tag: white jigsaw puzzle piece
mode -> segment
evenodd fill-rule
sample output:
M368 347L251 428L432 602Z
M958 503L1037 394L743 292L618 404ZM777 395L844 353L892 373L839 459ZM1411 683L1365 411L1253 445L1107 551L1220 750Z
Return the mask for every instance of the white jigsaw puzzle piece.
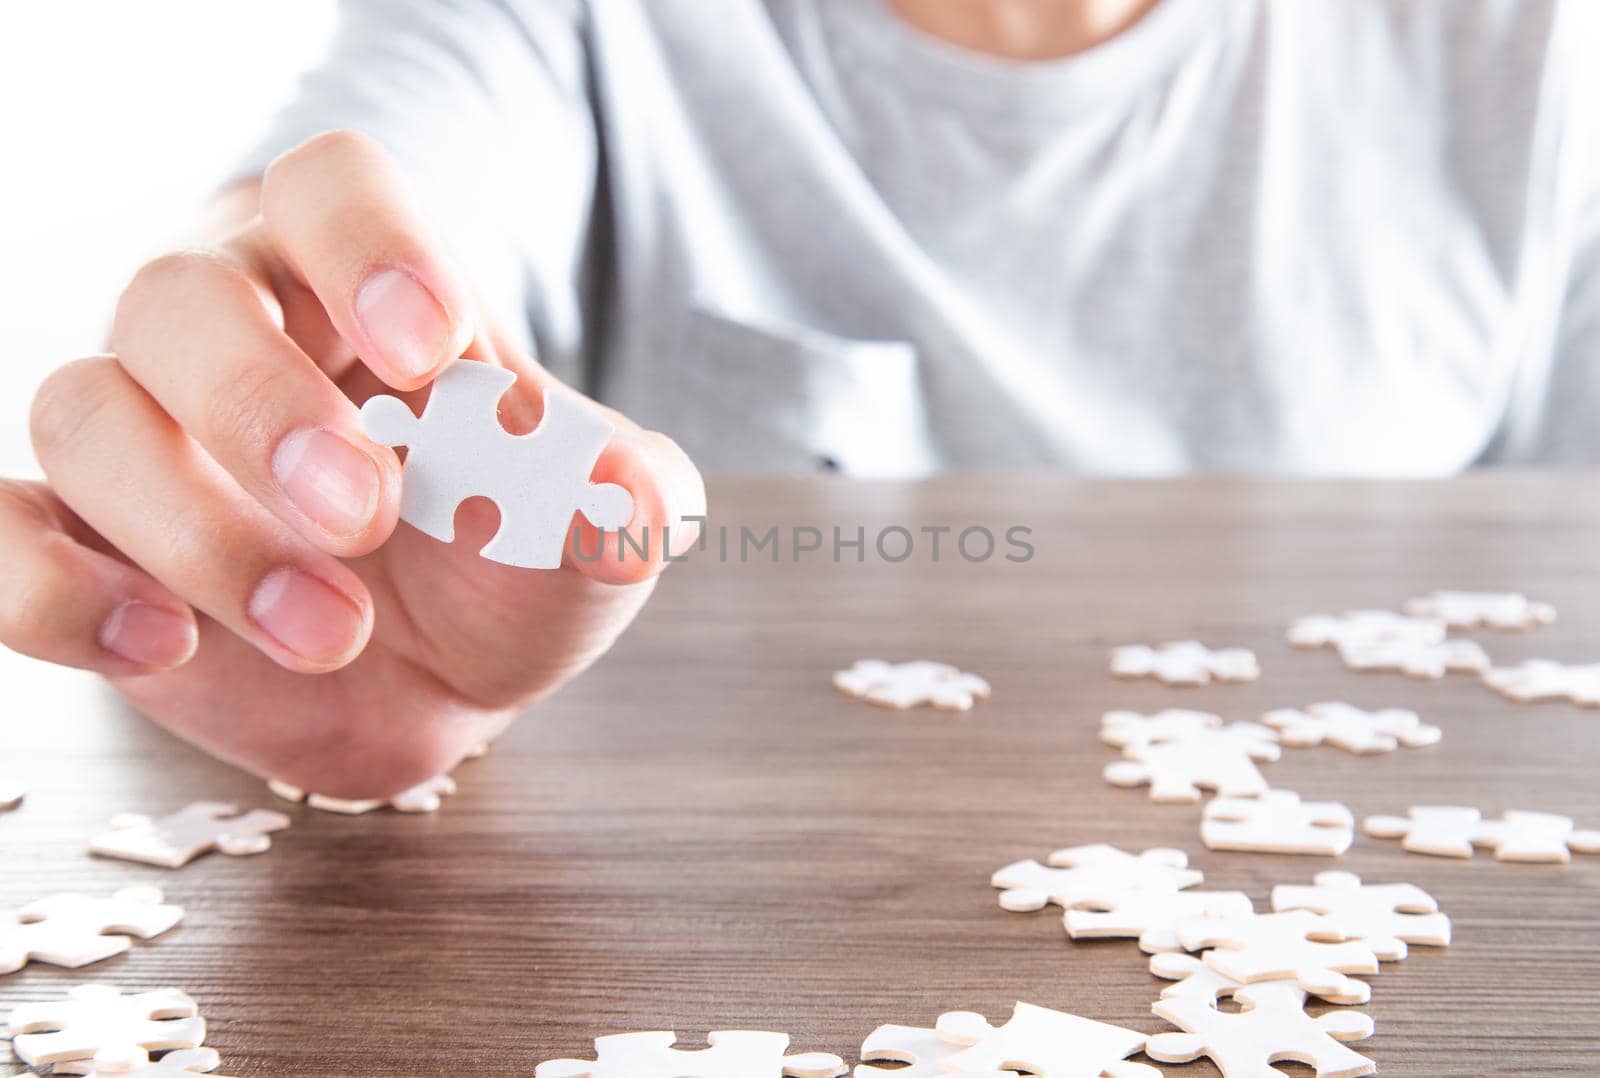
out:
M270 791L279 798L292 802L304 802L314 809L346 815L362 815L387 807L406 813L429 813L437 811L442 806L442 797L456 793L457 785L450 775L440 775L427 780L389 799L373 799L347 800L319 794L309 794L300 788L278 780L269 780L267 784Z
M166 989L124 996L114 987L89 983L70 989L66 999L22 1005L12 1010L8 1023L16 1055L26 1063L36 1066L74 1060L89 1060L102 1070L131 1069L149 1063L149 1051L196 1048L203 1042L206 1027L193 1000L180 990Z
M1281 754L1275 731L1258 724L1239 722L1216 729L1199 731L1174 740L1124 749L1125 759L1108 764L1102 772L1107 783L1121 787L1150 786L1150 799L1165 802L1195 802L1201 798L1201 788L1209 788L1226 797L1251 797L1263 794L1270 788L1255 762L1278 760Z
M1387 641L1402 641L1429 644L1442 642L1447 636L1447 626L1438 619L1409 616L1383 610L1353 610L1340 615L1311 615L1295 619L1286 635L1290 644L1300 648L1337 647L1346 644Z
M1179 952L1164 952L1151 955L1149 971L1157 977L1176 982L1165 987L1161 993L1161 998L1191 999L1214 1007L1220 999L1232 997L1244 984L1210 967L1202 957ZM1330 980L1311 978L1295 982L1302 991L1331 1003L1342 1005L1364 1005L1372 999L1370 983L1342 974L1334 974Z
M1394 751L1401 746L1416 748L1437 744L1442 738L1442 729L1423 723L1415 710L1389 708L1369 711L1338 702L1320 702L1301 709L1286 708L1269 711L1263 717L1263 723L1279 731L1280 741L1292 747L1312 747L1328 744L1354 754L1370 754Z
M1347 852L1354 840L1355 820L1349 809L1343 804L1331 802L1304 802L1294 791L1274 789L1254 798L1215 798L1205 806L1201 828L1202 840L1209 849L1269 853L1334 856Z
M499 508L500 526L479 554L502 564L531 569L558 569L573 516L580 513L599 529L621 529L633 518L633 497L619 484L591 482L591 474L615 428L597 409L587 407L568 391L552 387L543 392L543 412L538 428L525 435L510 435L498 421L498 402L517 380L512 370L466 359L454 362L434 381L430 397L420 418L395 396L374 396L360 408L366 433L381 444L408 447L403 469L401 519L442 543L454 540L454 516L461 502L476 495L490 499Z
M1426 643L1408 640L1354 641L1339 645L1338 654L1348 668L1360 671L1396 671L1413 678L1436 680L1450 673L1482 673L1490 668L1491 662L1483 648L1472 640L1448 639L1437 643Z
M1354 937L1364 940L1384 962L1404 959L1408 952L1407 943L1443 947L1451 942L1451 923L1430 894L1410 883L1364 885L1358 875L1341 871L1328 871L1316 874L1313 886L1282 884L1274 887L1271 898L1274 911L1303 909L1331 917Z
M1407 613L1420 617L1437 619L1456 629L1489 628L1503 630L1527 630L1552 623L1556 618L1556 609L1550 604L1530 600L1522 594L1441 590L1428 596L1411 599L1403 606Z
M1048 856L1049 867L1030 859L1015 862L995 872L990 880L994 887L1004 889L998 900L1002 908L1015 912L1036 911L1051 903L1066 907L1079 903L1109 899L1130 890L1178 891L1198 885L1204 878L1201 872L1187 867L1188 857L1181 849L1153 848L1136 855L1102 843L1056 850Z
M1336 920L1304 909L1234 918L1195 918L1179 926L1179 939L1187 951L1207 950L1205 962L1223 974L1248 985L1261 981L1290 980L1313 985L1332 985L1340 982L1336 974L1377 973L1380 969L1375 951L1365 942L1351 938L1350 932Z
M199 1047L168 1052L157 1061L130 1068L112 1069L98 1067L87 1061L72 1061L55 1064L53 1074L82 1076L83 1078L183 1078L199 1074L209 1074L216 1078L228 1078L227 1075L213 1074L221 1064L221 1057L215 1050L207 1047Z
M964 1050L966 1045L952 1043L940 1037L937 1030L895 1025L882 1025L875 1030L865 1039L860 1053L863 1063L854 1069L854 1078L875 1078L892 1075L896 1078L1017 1078L1016 1072L995 1070L969 1070L952 1072L942 1067L942 1061ZM905 1063L905 1067L891 1069L869 1065L878 1062Z
M1483 675L1484 682L1505 697L1520 702L1536 702L1565 699L1584 707L1600 707L1600 664L1572 665L1537 659L1524 662L1517 666L1488 669Z
M167 816L156 818L132 814L123 814L110 821L113 829L92 839L89 847L94 854L177 869L212 849L234 856L258 854L271 848L270 833L289 828L290 818L276 811L257 809L242 813L232 804L218 802L197 801Z
M976 699L987 698L992 690L989 683L980 677L944 663L922 660L894 663L873 659L856 661L849 669L836 672L833 677L834 686L846 694L881 706L904 710L923 705L931 705L942 710L966 711L972 708Z
M1125 749L1183 738L1199 732L1221 728L1224 724L1222 718L1216 714L1186 709L1166 709L1151 715L1123 710L1109 711L1102 716L1101 737L1104 742L1120 749Z
M1273 1062L1296 1061L1312 1066L1318 1078L1355 1078L1377 1072L1375 1063L1340 1042L1365 1039L1375 1031L1371 1018L1359 1011L1339 1010L1313 1018L1304 1012L1305 992L1294 984L1283 982L1242 987L1233 994L1242 1009L1233 1014L1194 999L1164 998L1152 1005L1152 1012L1186 1032L1162 1033L1149 1038L1146 1051L1153 1058L1164 1062L1187 1063L1206 1055L1226 1078L1269 1078L1285 1073L1270 1066Z
M1001 1070L1021 1070L1054 1078L1160 1078L1161 1071L1146 1064L1128 1061L1126 1057L1142 1050L1147 1036L1140 1032L1025 1003L1019 1002L1006 1025L993 1027L982 1015L972 1012L950 1012L940 1016L936 1030L942 1039L969 1046L940 1062L946 1072Z
M1532 863L1567 863L1571 852L1600 853L1600 831L1576 829L1572 818L1548 813L1513 810L1505 812L1499 820L1484 820L1478 809L1460 806L1415 806L1406 817L1374 816L1364 820L1364 829L1372 837L1401 838L1407 852L1469 859L1477 846L1494 849L1497 860Z
M594 1039L597 1057L594 1061L563 1059L538 1064L534 1078L836 1078L847 1070L841 1058L827 1053L786 1054L790 1040L786 1034L754 1031L719 1031L709 1034L707 1049L681 1049L674 1047L678 1037L670 1030L609 1035Z
M173 928L184 915L183 907L164 904L162 891L152 886L131 886L117 891L106 899L71 893L59 894L30 903L15 912L0 914L0 974L20 970L30 959L68 968L77 968L128 951L133 936L148 940Z
M1153 678L1171 685L1203 685L1212 682L1247 682L1259 679L1260 671L1255 653L1245 648L1212 649L1197 641L1190 640L1166 643L1155 647L1144 645L1130 645L1113 648L1110 667L1113 675L1120 678Z
M1178 935L1178 926L1193 917L1245 917L1254 911L1251 901L1246 893L1233 891L1176 891L1138 889L1122 892L1105 899L1090 899L1075 904L1064 912L1064 921L1068 934L1072 939L1135 938L1145 953L1158 953L1183 950Z

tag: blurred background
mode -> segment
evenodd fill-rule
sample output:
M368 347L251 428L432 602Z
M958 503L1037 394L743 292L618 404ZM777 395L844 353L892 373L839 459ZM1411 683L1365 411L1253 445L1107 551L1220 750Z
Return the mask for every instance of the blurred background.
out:
M293 88L297 75L319 57L333 28L335 0L137 0L50 0L0 4L0 272L0 475L37 476L27 437L26 414L34 389L53 366L102 349L116 295L134 269L149 256L181 239L193 215Z

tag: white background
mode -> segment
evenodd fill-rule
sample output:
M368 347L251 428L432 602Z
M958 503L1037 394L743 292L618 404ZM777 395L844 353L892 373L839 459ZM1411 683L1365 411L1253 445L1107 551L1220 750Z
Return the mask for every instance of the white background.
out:
M322 54L334 21L334 0L18 0L0 5L0 475L38 475L26 434L26 412L34 388L54 365L101 349L117 292L141 261L182 239L194 213L292 90L299 74Z

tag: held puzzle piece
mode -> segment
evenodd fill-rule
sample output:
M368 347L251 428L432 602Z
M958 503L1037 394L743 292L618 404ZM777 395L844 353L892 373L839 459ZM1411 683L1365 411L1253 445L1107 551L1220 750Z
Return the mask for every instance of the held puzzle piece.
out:
M1482 673L1490 668L1490 658L1480 645L1470 640L1450 639L1431 644L1405 640L1348 642L1339 646L1338 653L1348 668L1360 671L1376 670L1397 671L1414 678L1436 680L1451 672L1464 673Z
M1213 969L1200 957L1182 953L1160 953L1152 955L1149 965L1150 971L1155 976L1176 982L1165 987L1161 993L1162 999L1194 1000L1215 1008L1219 999L1232 997L1244 984ZM1366 981L1337 974L1338 979L1325 984L1297 983L1301 990L1333 1004L1348 1005L1363 1005L1371 1000L1371 986Z
M1404 605L1405 612L1420 617L1436 619L1455 629L1489 628L1503 630L1527 630L1552 623L1556 618L1556 610L1551 604L1532 601L1519 593L1503 593L1452 591L1445 590L1407 601Z
M1262 981L1291 980L1308 986L1315 992L1334 991L1343 983L1340 974L1380 972L1377 956L1369 944L1355 939L1335 919L1303 910L1232 918L1194 918L1179 927L1180 940L1187 951L1210 948L1203 957L1208 966L1246 985Z
M17 1007L8 1018L15 1054L30 1066L86 1059L102 1070L129 1070L149 1063L148 1051L196 1048L203 1042L206 1027L193 1000L180 990L166 989L124 996L115 987L88 983L70 989L66 999Z
M112 830L90 840L90 850L95 854L177 869L212 849L234 856L258 854L270 849L270 833L289 828L290 818L276 811L255 809L241 814L233 804L197 801L169 815L157 818L134 814L122 814L111 820Z
M1234 992L1241 1011L1230 1014L1198 1000L1165 998L1152 1005L1152 1013L1181 1028L1184 1033L1161 1033L1148 1038L1147 1055L1162 1062L1187 1063L1206 1055L1226 1078L1258 1078L1285 1073L1269 1066L1275 1062L1294 1061L1311 1065L1318 1078L1356 1078L1377 1072L1373 1062L1340 1042L1367 1038L1375 1031L1372 1019L1359 1011L1341 1010L1313 1018L1304 1012L1305 992L1295 985L1286 982L1246 986Z
M1413 884L1364 885L1358 875L1341 871L1325 871L1314 876L1314 886L1279 884L1272 891L1272 906L1275 911L1303 909L1329 916L1354 937L1364 940L1383 961L1403 960L1408 954L1407 943L1446 947L1451 941L1451 921L1440 911L1433 897Z
M1018 1070L1059 1078L1161 1078L1159 1069L1125 1059L1145 1047L1146 1034L1019 1001L1005 1025L997 1028L976 1012L947 1012L937 1020L937 1034L946 1041L970 1046L940 1061L946 1072L997 1070Z
M875 1078L892 1075L896 1078L1016 1078L1015 1071L983 1070L948 1071L940 1065L941 1061L964 1050L968 1046L947 1041L940 1036L937 1030L895 1025L882 1025L872 1032L863 1043L860 1055L864 1062L853 1070L853 1078ZM890 1069L869 1065L876 1062L906 1063L907 1067Z
M1354 841L1355 820L1349 809L1342 804L1331 802L1303 802L1295 791L1270 790L1255 798L1215 798L1205 806L1201 828L1202 840L1209 849L1252 852L1336 856L1348 850Z
M882 706L902 710L924 705L931 705L942 710L968 711L972 708L976 699L989 697L991 690L989 683L980 677L943 663L921 660L893 664L872 658L856 661L849 669L836 672L833 677L834 686L845 694Z
M276 780L269 780L267 784L270 791L281 799L297 803L303 801L311 807L324 811L348 815L361 815L386 807L407 813L429 813L437 811L441 806L443 796L455 794L457 787L450 775L439 775L415 786L389 799L346 800L319 794L308 794L298 787Z
M173 928L185 914L182 907L164 904L161 890L151 886L135 886L118 890L109 898L96 898L67 892L36 901L12 913L0 914L0 974L19 971L30 959L68 968L77 968L128 951L133 936L148 940Z
M790 1042L787 1034L751 1031L715 1031L707 1036L709 1047L697 1050L675 1048L676 1034L667 1030L609 1035L595 1038L596 1061L560 1059L538 1064L534 1078L835 1078L847 1071L841 1058L826 1053L786 1054Z
M1314 615L1298 618L1292 623L1287 635L1290 644L1299 648L1336 647L1357 643L1399 641L1431 644L1444 641L1447 631L1445 624L1437 619L1408 616L1382 610L1353 610L1337 616Z
M1239 722L1215 730L1203 730L1176 740L1125 749L1125 759L1107 765L1102 772L1107 783L1121 787L1150 786L1150 799L1165 802L1194 802L1200 799L1202 787L1213 789L1220 795L1232 797L1252 797L1265 793L1270 788L1254 762L1278 760L1281 754L1274 731L1258 724Z
M1178 935L1178 926L1191 918L1247 916L1254 912L1251 900L1244 892L1214 891L1178 891L1139 889L1125 891L1103 899L1087 899L1067 909L1063 917L1067 931L1072 939L1136 938L1142 951L1150 954L1183 950Z
M1254 652L1241 648L1213 649L1193 640L1162 644L1158 647L1131 645L1114 648L1111 657L1111 672L1116 677L1129 679L1152 677L1167 684L1191 686L1215 682L1246 682L1256 680L1261 674Z
M1109 899L1130 890L1180 891L1203 882L1203 873L1187 868L1187 855L1179 849L1151 848L1136 856L1103 843L1056 850L1047 859L1051 868L1030 859L1018 861L995 872L991 879L992 886L1004 889L998 900L1002 908L1015 912L1036 911L1051 903L1066 907L1082 902Z
M1493 668L1483 673L1484 682L1507 698L1520 702L1539 702L1564 698L1583 707L1600 707L1600 664L1572 665L1546 660L1529 660L1515 667Z
M1323 702L1309 705L1303 709L1284 708L1266 712L1262 722L1278 730L1281 742L1292 747L1314 747L1325 743L1355 754L1391 753L1401 745L1414 748L1434 745L1442 739L1442 729L1423 723L1415 711L1391 708L1369 711L1338 702Z
M1532 863L1568 863L1571 852L1600 853L1600 830L1576 830L1572 818L1543 812L1507 811L1496 821L1484 820L1478 809L1458 806L1418 806L1410 809L1408 817L1374 816L1364 820L1364 831L1377 838L1403 838L1403 848L1410 852L1457 858L1471 858L1475 846L1495 849L1496 860Z
M97 1067L92 1062L76 1061L59 1063L54 1067L53 1074L82 1076L82 1078L129 1078L181 1078L206 1073L216 1078L229 1078L225 1075L213 1074L221 1064L220 1055L213 1049L200 1047L167 1052L160 1060L131 1068L109 1069Z
M584 406L572 393L552 387L543 393L543 415L537 430L517 437L506 432L497 418L498 402L517 380L512 370L466 359L455 361L437 379L420 418L395 396L374 396L360 408L365 432L380 444L407 447L400 517L425 534L446 543L454 540L454 516L461 501L478 495L492 500L500 510L500 527L480 552L485 558L508 565L534 569L558 569L573 516L581 512L597 529L622 529L632 518L634 506L630 493L618 484L590 482L591 473L615 429L598 411Z
M1101 737L1104 742L1118 748L1125 749L1182 738L1203 731L1223 727L1222 717L1211 713L1185 709L1166 709L1151 715L1122 710L1106 712L1102 718Z

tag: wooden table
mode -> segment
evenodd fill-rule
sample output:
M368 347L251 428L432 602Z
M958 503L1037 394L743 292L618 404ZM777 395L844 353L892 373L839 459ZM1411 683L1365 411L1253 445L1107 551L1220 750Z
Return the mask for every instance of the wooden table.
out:
M1165 1028L1148 1010L1160 987L1132 941L1069 942L1056 915L1000 911L987 877L1010 860L1087 842L1187 848L1213 888L1246 890L1263 906L1271 886L1335 866L1381 881L1410 880L1432 892L1455 921L1456 943L1383 968L1370 1008L1378 1034L1361 1047L1390 1075L1595 1074L1600 1057L1600 857L1552 867L1424 858L1364 837L1343 859L1209 853L1198 842L1198 807L1161 805L1099 778L1112 753L1096 739L1103 710L1187 705L1252 719L1269 707L1329 700L1414 707L1447 730L1441 746L1361 759L1333 749L1291 750L1267 772L1274 785L1345 802L1360 816L1429 802L1554 811L1600 827L1600 714L1562 705L1513 706L1463 675L1434 684L1346 672L1331 653L1291 651L1283 631L1294 615L1396 603L1438 586L1508 587L1558 603L1560 622L1537 633L1480 635L1496 658L1593 659L1600 622L1600 511L1586 478L1483 477L1443 484L1113 483L1006 476L911 485L738 480L713 484L714 520L738 528L925 526L1031 526L1032 561L967 563L946 547L899 564L695 560L675 567L638 624L592 672L512 730L489 756L460 768L461 792L437 816L342 817L291 807L296 825L260 858L208 857L177 873L88 857L84 841L113 811L167 810L196 797L272 804L260 782L215 763L124 711L90 679L15 660L3 667L12 705L4 767L26 774L32 788L24 807L0 818L6 856L0 906L59 891L156 881L191 912L171 935L85 971L36 966L0 980L0 1005L54 996L75 982L184 987L200 1001L229 1075L528 1075L542 1058L588 1054L595 1034L670 1027L697 1044L709 1028L766 1028L791 1032L797 1049L853 1053L877 1023L931 1024L942 1010L974 1009L1001 1021L1018 998L1149 1031ZM995 697L970 716L882 711L835 693L829 673L862 656L946 658L992 679ZM1181 690L1108 677L1109 646L1189 637L1257 649L1265 672L1257 685Z

